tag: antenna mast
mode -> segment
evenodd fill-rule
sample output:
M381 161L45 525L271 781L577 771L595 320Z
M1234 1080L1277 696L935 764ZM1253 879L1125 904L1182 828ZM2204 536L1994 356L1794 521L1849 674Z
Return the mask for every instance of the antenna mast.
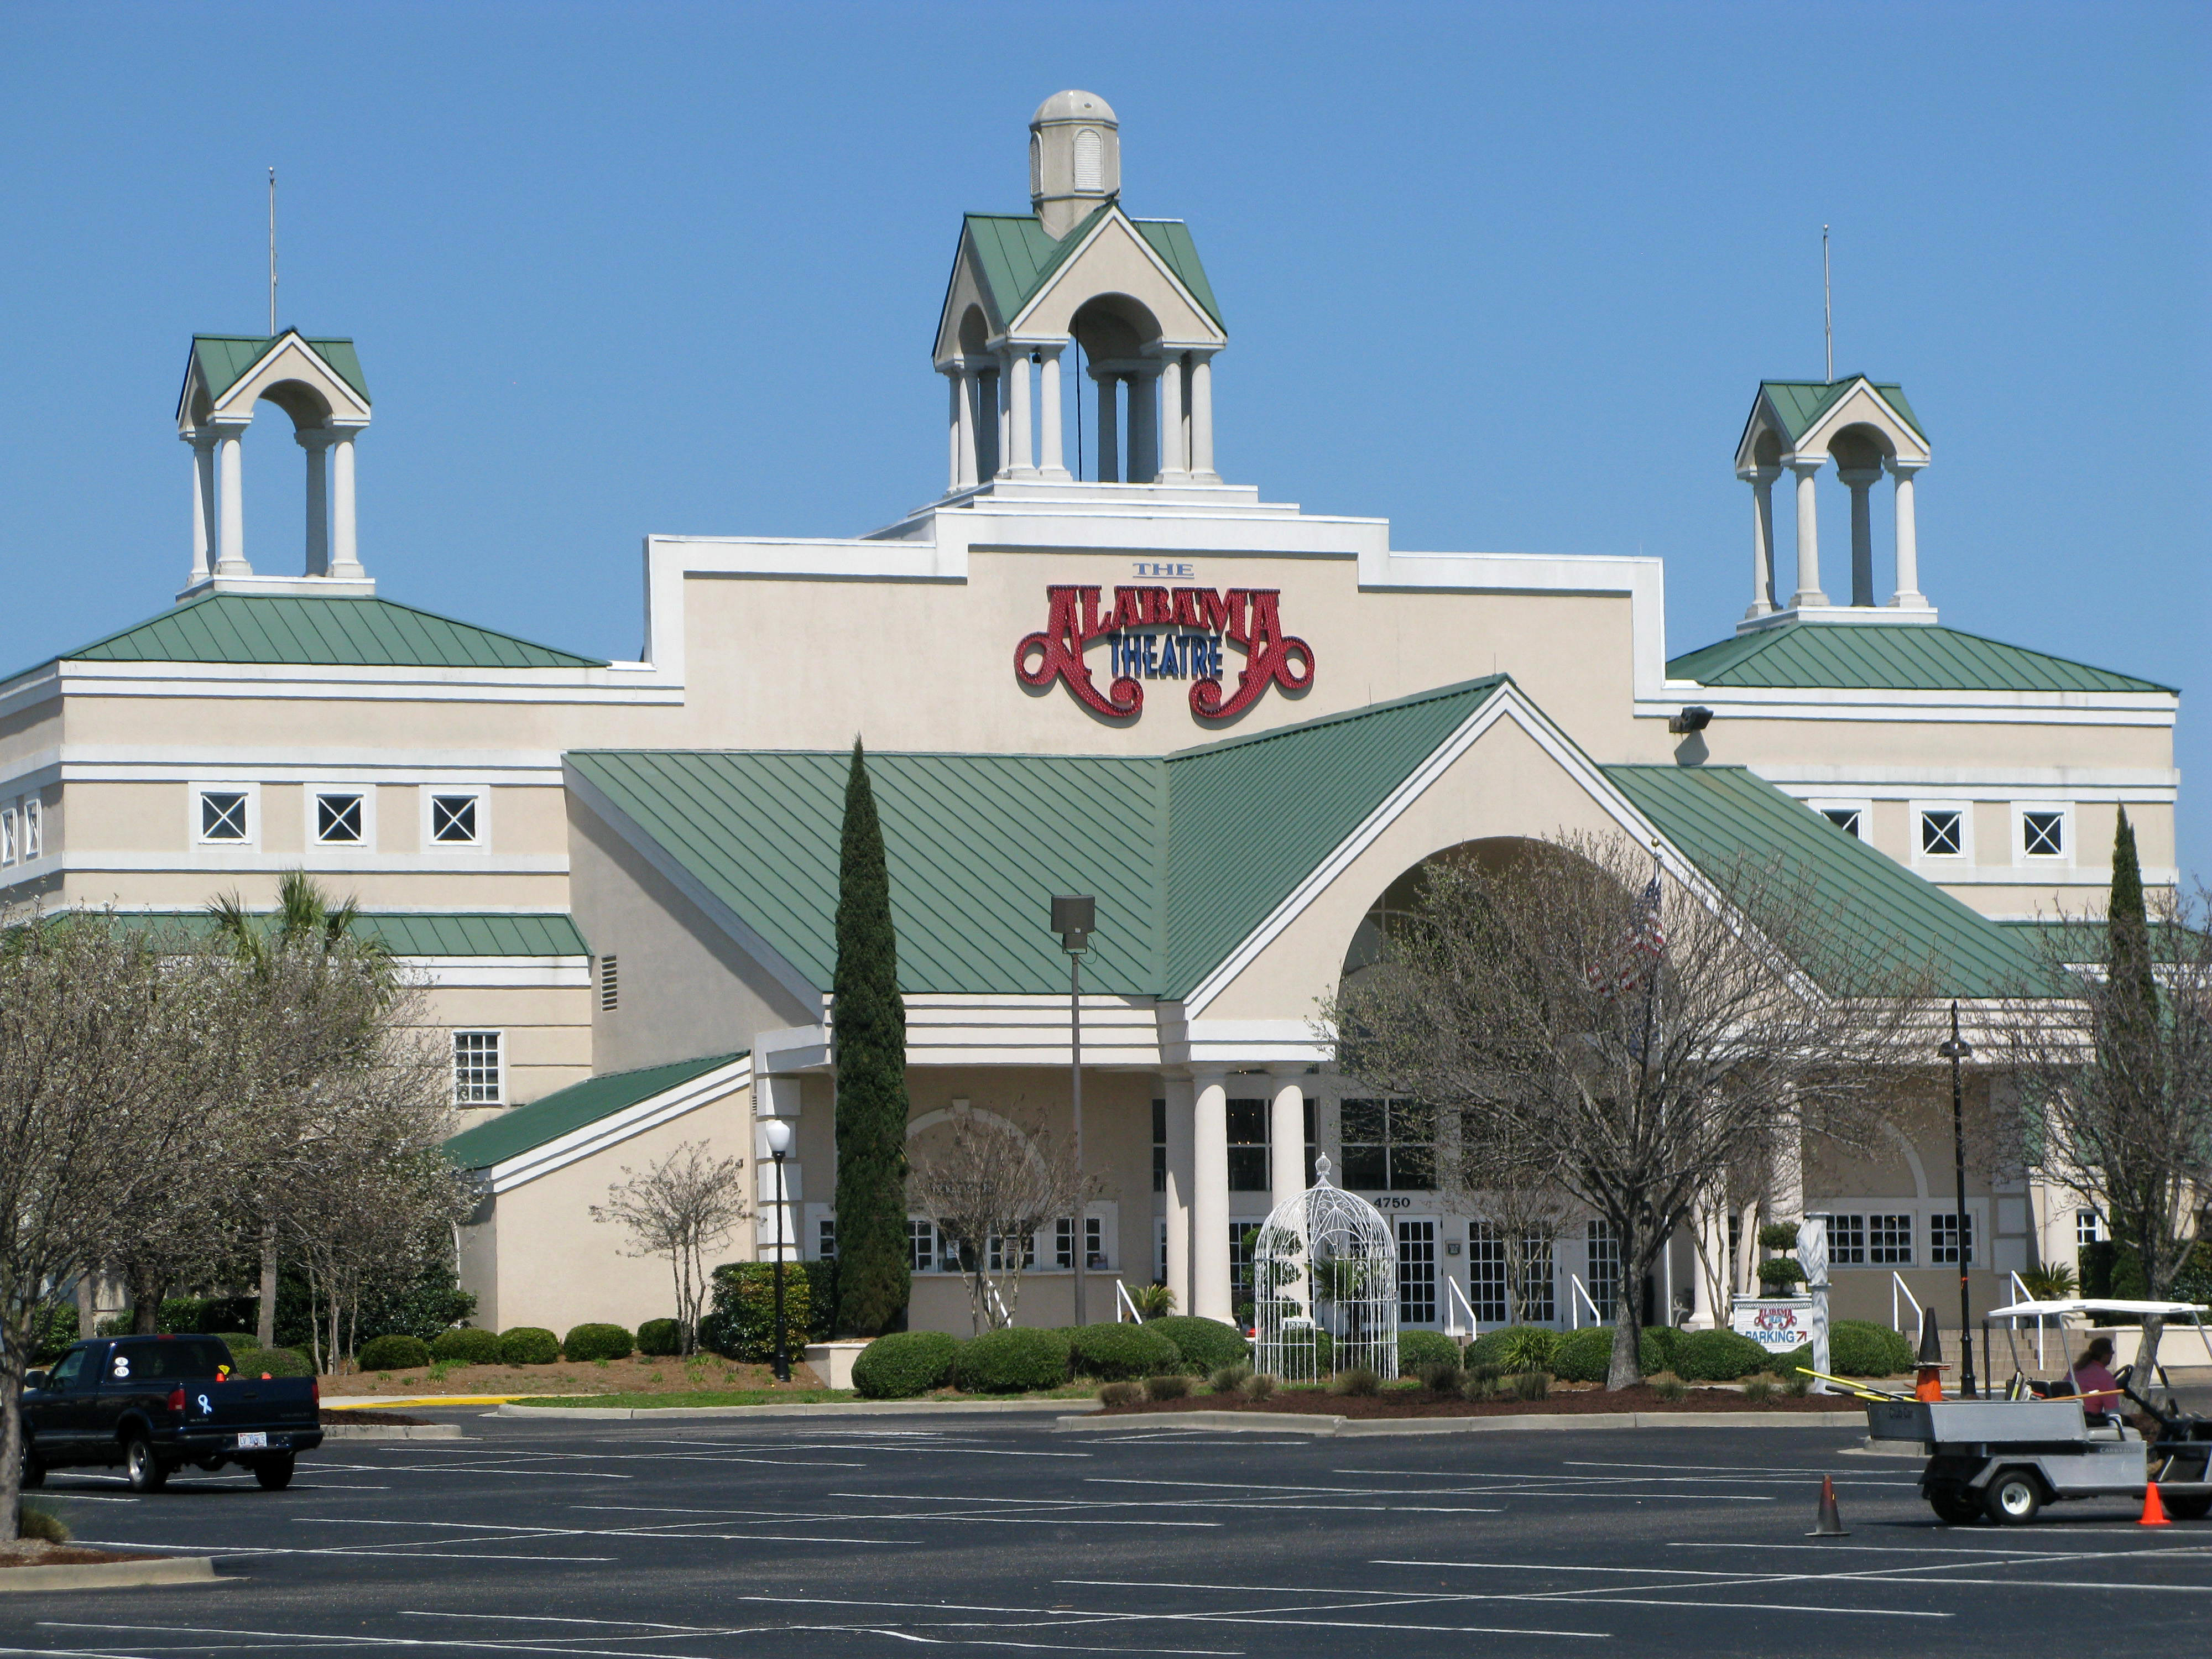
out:
M1824 331L1826 345L1826 380L1831 383L1834 381L1832 338L1832 310L1829 245L1829 225L1823 224L1823 243Z
M272 338L277 332L277 289L278 283L276 218L276 170L273 166L268 168L268 226L269 334Z

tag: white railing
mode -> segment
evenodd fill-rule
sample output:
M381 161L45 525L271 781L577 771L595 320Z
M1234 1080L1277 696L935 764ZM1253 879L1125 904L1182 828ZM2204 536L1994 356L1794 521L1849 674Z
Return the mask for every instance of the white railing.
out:
M2036 1299L2025 1285L2017 1271L2008 1270L2008 1276L2015 1301L2021 1303L2029 1302ZM2039 1371L2045 1368L2045 1317L2038 1315L2036 1321L2037 1366ZM2009 1321L2016 1332L2018 1324L2018 1316Z
M1915 1316L1914 1331L1916 1334L1921 1322L1922 1308L1899 1274L1893 1270L1892 1305L1892 1322L1893 1329L1903 1334L1905 1328L1899 1320L1899 1296L1901 1291L1905 1301L1912 1306Z
M1571 1288L1571 1328L1580 1329L1580 1305L1589 1308L1593 1325L1605 1325L1607 1322L1601 1314L1579 1277L1571 1273L1569 1276Z
M1001 1327L1012 1325L1012 1316L994 1284L986 1278L984 1281L984 1287L988 1302L994 1310Z
M1114 1281L1116 1298L1116 1322L1141 1322L1142 1317L1123 1280L1117 1277Z
M1466 1293L1462 1290L1456 1279L1447 1275L1444 1279L1447 1291L1445 1315L1445 1334L1457 1340L1462 1334L1458 1317L1463 1310L1466 1319L1464 1334L1470 1343L1480 1336L1479 1325Z

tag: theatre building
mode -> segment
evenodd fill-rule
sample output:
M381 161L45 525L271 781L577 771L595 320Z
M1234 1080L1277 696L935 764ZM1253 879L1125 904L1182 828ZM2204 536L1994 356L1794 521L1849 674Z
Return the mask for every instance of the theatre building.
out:
M1099 1190L1079 1228L1097 1277L1170 1284L1188 1311L1233 1317L1247 1233L1322 1154L1397 1225L1404 1322L1504 1316L1501 1256L1480 1203L1439 1184L1451 1131L1338 1077L1317 1010L1370 944L1385 898L1437 854L1583 831L1632 836L1680 874L1778 854L1887 928L1972 1006L2033 972L2035 921L2100 908L2118 808L2129 811L2152 883L2173 880L2174 690L1949 628L1938 617L1945 550L1917 544L1914 503L1935 441L1897 383L1770 381L1711 419L1714 458L1747 483L1745 522L1712 526L1713 557L1750 567L1748 605L1670 657L1657 559L1398 549L1386 520L1310 513L1223 472L1212 409L1230 336L1190 227L1125 207L1115 117L1091 94L1049 98L1030 127L1030 209L961 222L930 357L945 387L942 496L857 537L646 537L642 659L610 662L420 611L382 592L355 529L355 445L372 441L370 384L351 341L301 336L195 338L177 416L191 458L191 573L167 610L0 683L0 891L11 900L186 913L232 890L267 905L283 871L313 872L425 979L453 1050L459 1157L483 1184L461 1258L486 1325L637 1322L672 1311L666 1269L588 1217L611 1183L686 1140L746 1155L762 1179L757 1220L726 1255L766 1254L779 1224L758 1138L769 1117L793 1127L782 1234L806 1257L835 1252L834 907L849 748L864 738L889 852L917 1146L959 1105L1065 1133L1070 1111L1067 964L1048 916L1053 894L1097 896L1082 1006L1086 1165ZM1948 1097L1932 1054L1926 1077L1900 1079L1898 1127L1873 1155L1777 1171L1763 1213L1831 1215L1837 1312L1886 1320L1899 1283L1926 1301L1958 1272L1948 1126L1917 1109ZM2074 1260L2079 1205L2060 1189L1975 1173L1965 1231L1980 1298L2033 1264ZM240 435L251 419L290 419L306 456L305 569L246 542ZM1685 1230L1653 1294L1710 1320L1715 1287L1746 1286L1750 1243L1741 1212ZM1530 1312L1567 1326L1610 1305L1620 1268L1603 1226L1574 1224ZM965 1329L966 1296L926 1219L915 1218L914 1324ZM1066 1322L1078 1228L1069 1217L1025 1283L1023 1322ZM1815 501L1849 491L1850 544L1820 545Z

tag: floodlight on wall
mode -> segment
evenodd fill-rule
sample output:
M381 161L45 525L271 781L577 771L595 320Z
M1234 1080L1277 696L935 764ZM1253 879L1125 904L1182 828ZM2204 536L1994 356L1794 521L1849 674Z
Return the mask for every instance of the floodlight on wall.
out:
M1678 714L1668 719L1668 728L1672 735L1686 735L1703 731L1710 725L1714 713L1709 707L1692 705L1683 708Z
M1051 899L1051 929L1061 936L1064 949L1073 953L1086 950L1089 933L1096 928L1096 900L1091 896L1060 896Z

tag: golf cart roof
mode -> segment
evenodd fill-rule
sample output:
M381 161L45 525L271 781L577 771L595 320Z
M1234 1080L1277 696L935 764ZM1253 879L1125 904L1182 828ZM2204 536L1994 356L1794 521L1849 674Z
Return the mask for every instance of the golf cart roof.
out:
M2101 1312L2168 1316L2191 1316L2210 1310L2203 1305L2181 1303L2103 1298L2061 1298L2025 1302L1991 1310L1984 1317L1991 1318L2061 1316Z

